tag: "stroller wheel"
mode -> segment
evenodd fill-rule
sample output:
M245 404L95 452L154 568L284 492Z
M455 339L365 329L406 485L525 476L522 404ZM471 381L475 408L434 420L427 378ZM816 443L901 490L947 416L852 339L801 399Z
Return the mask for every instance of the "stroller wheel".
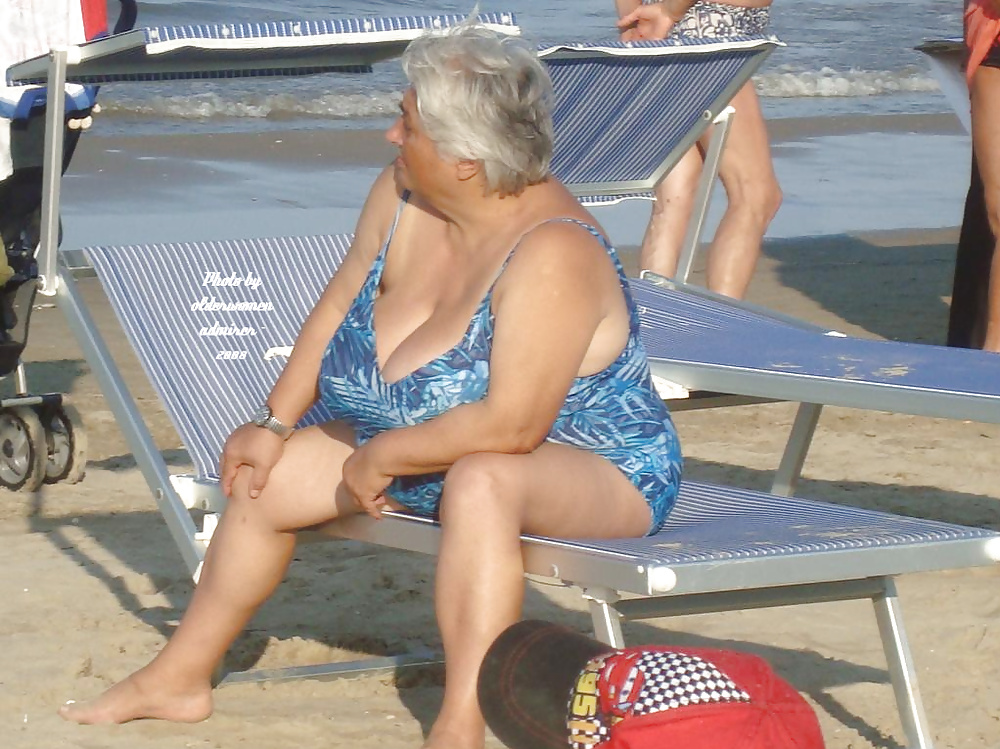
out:
M47 454L44 482L50 484L62 481L71 484L77 483L83 479L86 467L87 438L83 423L79 413L73 406L65 403L56 408L42 410L41 419L44 429Z
M44 430L36 413L29 407L20 406L0 409L0 486L15 491L34 491L38 489L45 477L45 466L47 454Z

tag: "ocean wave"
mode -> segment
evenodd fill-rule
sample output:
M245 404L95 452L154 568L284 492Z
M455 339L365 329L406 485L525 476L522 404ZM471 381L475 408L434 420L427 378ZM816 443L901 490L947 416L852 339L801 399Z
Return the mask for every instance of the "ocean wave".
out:
M335 119L362 119L388 117L397 114L401 96L398 92L379 93L327 94L304 98L294 94L255 95L242 98L233 98L215 93L169 96L158 96L133 100L102 97L101 102L104 115L191 120L201 120L218 118L285 119L312 117Z
M131 95L123 88L102 90L101 101L104 114L113 118L178 121L240 120L245 121L302 119L353 120L392 118L398 113L402 87L384 83L356 91L332 93L317 87L302 87L273 94L260 91L232 90ZM829 68L812 71L796 71L785 67L766 70L753 77L758 92L763 98L778 99L856 98L939 92L939 85L930 75L916 69L900 71L841 71Z
M761 73L753 78L759 95L772 98L857 97L882 96L903 93L938 92L940 88L936 80L926 72L915 68L896 71L837 70L825 67L817 71L798 71L785 67Z

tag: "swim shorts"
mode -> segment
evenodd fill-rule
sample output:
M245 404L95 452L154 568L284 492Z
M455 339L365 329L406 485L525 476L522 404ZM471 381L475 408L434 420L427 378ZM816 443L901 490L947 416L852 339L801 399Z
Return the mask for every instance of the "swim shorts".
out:
M695 3L673 27L670 36L706 39L724 39L736 36L750 36L763 34L769 26L769 7L754 8L701 0Z

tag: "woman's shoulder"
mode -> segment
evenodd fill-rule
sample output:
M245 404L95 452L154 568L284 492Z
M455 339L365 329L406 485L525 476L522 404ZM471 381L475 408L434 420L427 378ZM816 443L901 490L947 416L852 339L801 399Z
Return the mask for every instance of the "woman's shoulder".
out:
M572 296L582 295L594 299L613 293L618 286L616 268L610 257L613 251L600 226L579 215L557 215L545 219L529 228L512 252L497 289L502 293L502 287L541 283Z
M560 211L545 217L530 225L519 243L517 254L521 254L523 249L525 256L536 257L541 261L551 261L564 262L572 259L584 263L593 262L609 252L611 248L611 243L601 225L584 211Z

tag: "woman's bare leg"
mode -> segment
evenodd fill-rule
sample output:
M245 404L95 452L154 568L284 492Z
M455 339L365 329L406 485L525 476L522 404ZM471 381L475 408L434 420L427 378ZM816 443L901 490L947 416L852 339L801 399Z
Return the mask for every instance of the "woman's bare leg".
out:
M59 711L64 718L81 723L121 723L144 717L187 722L205 720L212 712L211 678L219 661L256 611L283 578L294 549L297 530L357 511L356 505L340 487L340 469L354 448L353 432L339 423L299 430L291 437L262 494L254 500L248 494L249 469L242 469L235 480L232 496L210 544L199 583L179 626L162 651L150 663L91 702L68 704Z
M707 259L707 285L712 291L741 299L748 288L760 253L762 240L767 228L780 206L782 195L773 167L765 122L754 87L752 82L744 85L731 102L736 111L719 166L719 175L726 192L728 205L713 238Z
M565 537L637 537L649 530L651 512L639 493L616 467L597 455L548 442L529 455L474 454L463 459L449 470L441 512L443 532L436 582L436 609L445 650L446 682L443 706L425 745L437 749L482 749L486 729L475 692L480 664L490 644L505 628L520 618L524 582L519 537L522 532Z
M994 241L989 283L986 328L983 350L1000 352L1000 250L1000 158L1000 84L1000 69L983 66L978 68L973 78L971 93L973 137L974 147L983 184L987 214Z
M640 269L652 271L662 276L673 278L676 274L683 243L693 208L697 186L703 164L703 160L697 146L693 146L667 174L655 190L656 200L652 203L651 215L642 242L640 256Z

